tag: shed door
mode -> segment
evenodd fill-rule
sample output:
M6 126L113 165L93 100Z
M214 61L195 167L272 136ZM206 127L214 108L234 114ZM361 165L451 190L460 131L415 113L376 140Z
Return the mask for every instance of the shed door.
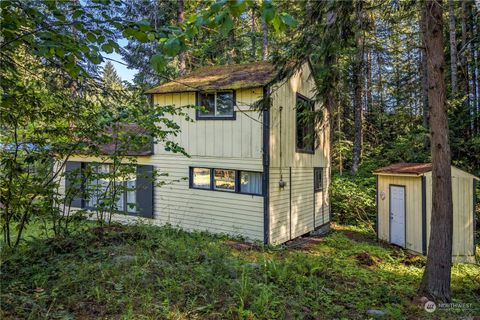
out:
M389 195L390 193L390 242L405 248L405 186L395 186L391 185Z

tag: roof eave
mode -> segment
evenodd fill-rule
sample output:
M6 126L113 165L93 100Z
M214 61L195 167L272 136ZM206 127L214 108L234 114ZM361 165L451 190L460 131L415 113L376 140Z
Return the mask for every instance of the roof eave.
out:
M429 172L419 173L401 173L383 172L372 172L373 175L390 176L398 176L413 177L417 177L424 176L424 175Z

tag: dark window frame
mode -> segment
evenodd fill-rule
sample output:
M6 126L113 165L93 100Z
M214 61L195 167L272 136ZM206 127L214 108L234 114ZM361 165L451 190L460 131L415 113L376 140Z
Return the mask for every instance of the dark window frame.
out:
M261 193L242 192L241 189L241 173L243 172L247 172L258 173L262 175L262 179L261 179L263 182L263 173L258 171L246 170L238 170L238 175L237 173L238 179L238 183L239 193L243 194L260 196L264 196L263 184L261 187Z
M210 190L212 187L212 168L208 167L200 166L198 167L189 167L189 188L193 189L204 190ZM205 188L194 186L193 175L193 171L195 168L200 169L208 169L209 171L210 179L210 183L208 188Z
M216 104L216 99L217 93L226 93L224 92L232 93L232 96L233 112L231 116L201 116L202 112L198 109L196 111L196 120L236 120L236 113L235 109L236 103L236 91L234 90L217 90L219 91L209 92L205 92L207 93L211 93L215 94L215 106ZM195 105L200 108L200 94L203 93L197 91L195 97L196 101Z
M265 197L265 191L262 184L262 193L256 193L242 192L240 189L240 178L242 172L251 172L258 173L262 174L262 182L263 180L263 172L250 170L240 170L228 168L219 168L200 166L189 166L189 188L191 189L207 191L224 192L232 194L239 194L257 196ZM235 190L231 191L219 189L215 189L214 182L215 184L214 175L214 170L229 170L234 171L235 175ZM201 188L193 186L193 170L194 168L210 169L210 184L209 188Z
M295 149L297 153L315 154L315 142L316 138L315 125L315 121L313 118L311 137L312 135L312 141L310 147L312 148L299 148L298 142L299 136L298 137L298 132L299 120L298 122L299 115L297 107L298 107L298 101L303 99L306 103L310 104L310 111L313 112L315 108L315 106L314 101L304 96L299 93L296 94L295 109Z
M212 186L213 190L218 191L222 191L231 193L235 193L239 192L236 190L239 189L238 180L238 170L232 169L214 168L213 167L211 171L213 174L213 181ZM221 188L217 188L215 185L215 172L216 170L231 171L233 171L234 177L234 186L233 190L231 189Z
M323 191L324 173L324 168L322 167L314 167L314 172L313 176L314 184L314 192L321 192ZM320 183L317 179L317 172L320 172Z
M135 206L133 209L136 211L129 211L130 208L127 199L127 192L128 194L127 185L127 181L123 181L122 184L122 196L124 204L124 206L123 210L115 210L115 212L122 214L130 215L138 213L137 202L137 177L135 177L135 182L136 186L135 191ZM82 209L92 210L96 210L97 209L93 206L89 206L88 203L89 201L85 199L82 199ZM87 165L98 165L103 164L112 165L109 163L82 162L83 168ZM85 190L86 186L86 181L82 181L82 189Z

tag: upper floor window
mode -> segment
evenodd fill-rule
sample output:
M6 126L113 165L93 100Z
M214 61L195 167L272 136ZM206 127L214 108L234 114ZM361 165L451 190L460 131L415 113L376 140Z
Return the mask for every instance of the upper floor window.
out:
M296 151L306 153L314 153L315 134L314 123L315 123L314 116L314 102L301 95L297 94L296 101Z
M203 107L203 110L197 110L197 120L199 119L214 120L219 119L223 120L228 119L235 119L234 104L235 106L235 96L234 91L221 91L223 92L205 93L198 93L197 105Z

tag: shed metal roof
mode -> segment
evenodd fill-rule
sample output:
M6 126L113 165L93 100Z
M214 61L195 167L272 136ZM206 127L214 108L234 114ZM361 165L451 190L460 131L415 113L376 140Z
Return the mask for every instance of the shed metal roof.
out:
M384 167L380 168L374 171L374 173L382 173L403 174L414 174L419 175L428 172L432 170L432 163L397 163Z
M421 176L425 174L432 171L432 163L398 163L387 166L379 168L373 171L373 174L380 175L414 175ZM460 171L467 175L471 176L479 181L479 178L469 173L457 168L452 165L452 171L454 167L455 169Z
M274 78L274 69L273 65L267 62L257 62L255 63L203 67L193 71L188 75L184 76L150 89L145 93L169 93L180 92L209 91L222 90L259 87L266 85Z

